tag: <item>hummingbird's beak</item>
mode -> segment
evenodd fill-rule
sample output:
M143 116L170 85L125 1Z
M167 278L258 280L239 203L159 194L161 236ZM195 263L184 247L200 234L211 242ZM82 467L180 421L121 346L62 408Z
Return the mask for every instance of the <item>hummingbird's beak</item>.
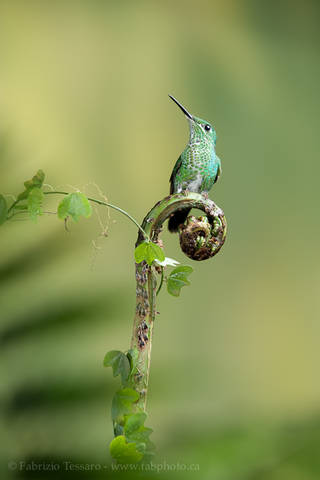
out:
M193 120L193 118L191 114L172 96L170 94L169 96L178 106L182 111L189 119Z

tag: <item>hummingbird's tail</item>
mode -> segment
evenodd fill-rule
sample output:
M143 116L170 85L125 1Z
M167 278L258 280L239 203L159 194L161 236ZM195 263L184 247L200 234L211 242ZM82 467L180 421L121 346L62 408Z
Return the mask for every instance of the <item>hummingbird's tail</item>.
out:
M172 233L178 232L179 230L179 225L183 224L187 218L191 209L190 208L187 208L176 211L169 219L168 226L168 230Z

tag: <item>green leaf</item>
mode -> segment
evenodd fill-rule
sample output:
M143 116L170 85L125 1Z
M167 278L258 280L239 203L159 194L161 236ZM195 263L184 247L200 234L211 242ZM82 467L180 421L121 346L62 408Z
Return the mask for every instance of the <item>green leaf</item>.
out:
M137 246L135 250L135 259L136 263L141 263L144 259L150 267L155 259L159 260L161 262L165 260L165 256L163 251L160 246L152 242L143 242Z
M29 214L32 220L36 221L38 216L43 214L42 213L42 203L44 195L42 190L38 187L34 187L30 192L27 199L27 206Z
M147 444L149 441L149 437L153 430L144 426L144 423L147 417L145 413L142 412L133 414L125 416L125 422L124 431L126 438L130 441Z
M25 187L27 188L31 188L36 187L41 188L43 184L45 176L44 172L40 169L39 169L36 174L32 177L32 179L25 182L24 183Z
M141 412L129 415L126 417L125 428L124 428L126 435L130 435L131 434L140 428L144 423L147 417L146 413L142 412Z
M114 377L120 374L121 376L122 383L125 383L130 373L130 363L128 358L125 354L120 351L113 350L107 353L104 358L104 366L111 366L113 370L113 375Z
M6 200L4 196L0 194L0 225L1 225L6 221L7 217L7 213L8 209Z
M151 460L155 453L156 447L154 443L152 441L148 440L145 445L144 452L144 460L147 462Z
M86 218L90 217L92 213L92 209L90 204L87 198L83 193L78 192L76 193L72 193L65 197L60 203L58 207L58 216L61 220L71 216L76 223L79 220L80 216L84 216Z
M127 353L127 357L130 363L130 374L134 373L135 370L137 365L138 357L138 349L136 348L132 348L134 349L129 349Z
M136 443L128 443L123 435L115 437L112 441L110 445L110 455L120 463L136 463L143 459L143 453L138 450Z
M45 176L44 172L41 169L37 171L37 172L32 178L31 180L28 180L24 182L25 190L21 193L18 195L17 200L19 201L25 199L29 196L30 191L34 188L40 188L42 187Z
M189 266L179 266L172 271L167 279L167 289L168 293L176 297L180 295L180 291L183 286L191 285L187 277L187 276L193 272L193 268Z
M139 393L134 390L130 388L123 388L115 393L112 402L111 414L114 421L123 415L132 413L133 407L133 403L137 402L139 398Z

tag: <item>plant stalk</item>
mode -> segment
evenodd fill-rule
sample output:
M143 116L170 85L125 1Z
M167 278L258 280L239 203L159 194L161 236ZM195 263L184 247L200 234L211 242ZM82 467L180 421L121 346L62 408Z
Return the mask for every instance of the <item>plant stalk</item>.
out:
M154 325L156 314L156 289L158 272L160 272L159 292L163 281L163 268L157 270L154 265L150 266L144 261L136 265L136 303L131 344L131 348L138 350L138 356L136 372L133 379L133 387L140 395L137 405L137 411L146 411L147 394L150 371L152 340ZM186 192L169 196L160 201L151 209L142 222L142 227L139 232L136 247L144 241L144 237L141 233L142 229L148 235L152 242L159 244L162 248L162 242L158 239L165 221L176 211L182 208L196 208L204 211L212 225L216 219L222 219L223 226L220 233L221 237L220 242L216 247L209 247L215 250L211 257L220 249L225 239L226 229L224 215L221 209L215 205L213 201L199 194L190 192ZM184 252L183 238L180 232L180 245ZM194 259L199 260L199 258L194 257ZM192 219L191 224L195 223Z

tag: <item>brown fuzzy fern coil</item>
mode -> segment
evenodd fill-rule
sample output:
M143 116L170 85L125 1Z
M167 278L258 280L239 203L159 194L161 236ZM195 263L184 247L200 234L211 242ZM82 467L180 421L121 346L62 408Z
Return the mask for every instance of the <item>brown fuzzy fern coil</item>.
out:
M180 245L183 252L190 258L197 261L204 260L212 257L218 253L225 241L227 230L226 220L223 211L210 199L203 195L192 192L184 192L170 195L155 204L145 217L142 224L144 230L150 237L153 242L158 243L164 222L172 217L177 211L186 210L197 209L202 211L204 216L197 218L193 216L189 216L184 225L179 226ZM145 239L140 229L136 246L137 246Z
M203 216L197 218L193 216L188 216L187 223L180 227L180 245L183 252L190 258L197 261L205 260L214 256L220 250L224 243L226 236L226 219L221 209L219 212L207 211L207 217Z

